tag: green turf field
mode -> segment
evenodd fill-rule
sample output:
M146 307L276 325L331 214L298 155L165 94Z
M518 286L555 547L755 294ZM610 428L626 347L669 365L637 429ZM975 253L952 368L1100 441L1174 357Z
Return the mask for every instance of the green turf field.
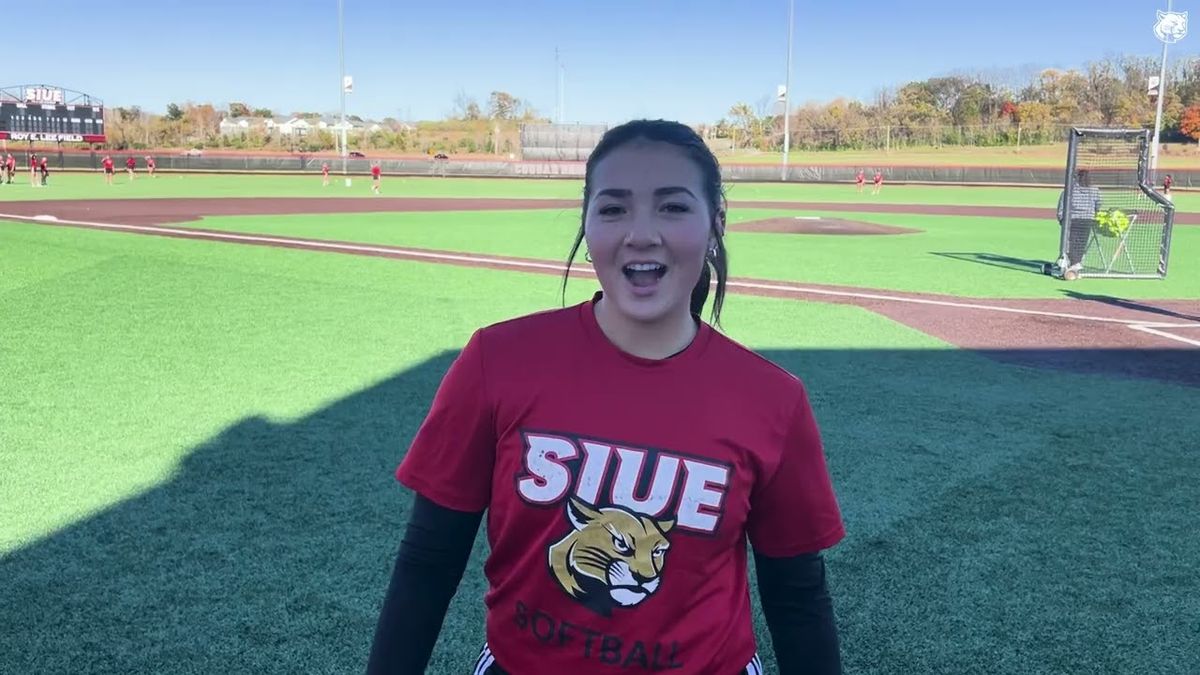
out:
M1097 279L1063 282L1040 274L1039 263L1054 257L1055 225L1029 219L828 212L804 213L919 229L921 233L874 236L803 235L731 231L726 237L733 276L979 297L1062 298L1066 289L1105 292L1132 298L1200 298L1200 269L1185 262L1175 262L1167 279L1161 281ZM529 211L348 214L212 217L180 226L250 233L355 242L564 261L579 223L575 208ZM1200 259L1200 227L1180 226L1172 238L1172 261ZM796 212L764 209L734 209L730 214L731 224L777 216L792 217Z
M119 174L111 186L105 185L101 175L71 173L51 176L52 185L45 187L32 187L21 182L0 186L0 200L81 199L122 199L200 197L324 197L371 198L369 177L354 177L350 188L336 181L323 187L319 176L192 174L162 174L152 179L143 175L131 182ZM885 185L881 194L872 196L869 188L860 194L852 184L807 184L733 183L725 186L730 201L776 200L874 204L880 203L992 206L1027 206L1054 209L1060 192L1052 188L1030 188ZM385 176L382 185L383 195L401 197L460 197L577 199L581 194L582 182L575 180L524 180L514 179L395 177ZM1179 211L1200 211L1200 193L1181 192L1174 195Z
M361 672L410 499L391 477L453 355L478 326L560 304L558 277L0 221L0 592L0 672ZM726 332L804 378L811 390L850 534L829 556L847 673L1020 672L1200 672L1194 617L1199 615L1200 540L1192 535L1200 465L1193 458L1199 390L1187 386L1003 365L857 307L730 295L723 320ZM1166 281L1052 280L1031 269L1053 253L1056 224L1030 219L843 212L806 213L921 229L917 234L860 237L729 232L733 276L978 297L1063 298L1068 290L1133 299L1200 299L1200 226L1176 227L1170 276ZM579 223L576 208L517 211L211 217L179 226L563 261ZM100 176L53 175L51 188L0 185L0 200L328 195L369 200L369 180L321 188L319 177L163 176L105 187ZM856 194L852 186L741 184L729 186L730 199L1054 207L1054 190L889 186L877 197ZM429 670L434 675L467 673L482 639L482 538ZM385 179L385 195L575 198L579 181ZM734 207L732 224L799 212ZM571 283L567 302L588 298L595 281ZM1176 205L1200 212L1200 195L1178 194ZM758 632L770 670L770 638L760 620Z
M557 277L8 223L0 225L0 373L0 614L5 672L361 672L410 499L391 477L449 361L476 326L558 304ZM1139 380L1124 381L1001 365L854 307L730 296L725 331L803 377L812 393L850 535L829 556L847 673L1018 672L1196 672L1197 559L1194 498L1200 467L1194 459L1196 390ZM482 541L447 620L430 673L467 673L481 640ZM569 303L589 296L595 282L572 283ZM760 621L758 630L770 671L769 637Z

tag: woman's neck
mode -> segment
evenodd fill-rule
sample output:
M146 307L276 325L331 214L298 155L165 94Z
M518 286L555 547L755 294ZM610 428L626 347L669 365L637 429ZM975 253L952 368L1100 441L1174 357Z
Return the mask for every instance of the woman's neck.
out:
M684 350L692 341L698 332L698 327L694 318L686 308L681 312L673 312L656 323L644 323L630 320L621 316L603 295L594 308L597 323L606 337L618 348L636 357L657 360L668 358Z

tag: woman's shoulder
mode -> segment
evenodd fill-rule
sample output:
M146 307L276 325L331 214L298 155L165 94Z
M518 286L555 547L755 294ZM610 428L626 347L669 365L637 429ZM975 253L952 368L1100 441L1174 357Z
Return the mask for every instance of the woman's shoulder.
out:
M781 365L732 338L716 331L712 331L714 365L721 370L723 379L731 385L739 383L754 390L758 395L775 399L784 398L793 401L804 392L804 385L801 378Z
M477 337L491 348L501 348L507 351L520 347L528 347L540 345L556 340L578 325L579 306L562 307L537 311L502 320L483 326L476 331Z

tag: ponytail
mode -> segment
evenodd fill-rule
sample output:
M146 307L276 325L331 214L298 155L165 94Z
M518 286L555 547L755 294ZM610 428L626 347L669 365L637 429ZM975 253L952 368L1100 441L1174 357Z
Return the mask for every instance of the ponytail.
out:
M709 293L711 282L711 275L708 262L706 261L698 281L691 293L690 310L692 314L697 316L701 315Z

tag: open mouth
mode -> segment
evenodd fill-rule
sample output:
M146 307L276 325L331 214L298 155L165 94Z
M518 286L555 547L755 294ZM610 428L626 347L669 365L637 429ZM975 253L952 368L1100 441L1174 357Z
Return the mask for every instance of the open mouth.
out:
M638 288L652 288L668 271L667 266L656 262L629 263L622 268L622 272L632 285Z

